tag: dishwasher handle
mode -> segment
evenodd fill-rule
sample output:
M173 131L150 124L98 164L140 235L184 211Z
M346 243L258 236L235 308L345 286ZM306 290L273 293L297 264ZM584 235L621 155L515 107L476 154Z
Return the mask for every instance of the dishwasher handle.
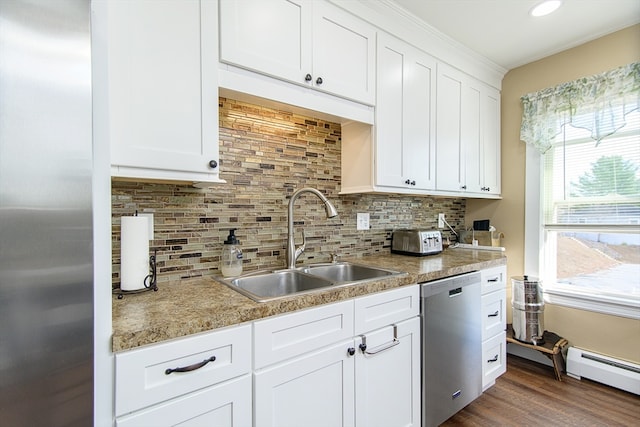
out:
M462 287L459 287L448 291L450 298L458 296L462 294Z

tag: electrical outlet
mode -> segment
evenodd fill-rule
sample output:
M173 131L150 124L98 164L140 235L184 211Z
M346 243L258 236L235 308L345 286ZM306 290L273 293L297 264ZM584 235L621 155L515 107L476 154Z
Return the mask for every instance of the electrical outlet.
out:
M369 221L370 217L369 218L369 213L357 213L357 230L368 230L370 229L370 225Z
M438 228L443 229L445 226L445 214L443 213L439 213L438 216Z

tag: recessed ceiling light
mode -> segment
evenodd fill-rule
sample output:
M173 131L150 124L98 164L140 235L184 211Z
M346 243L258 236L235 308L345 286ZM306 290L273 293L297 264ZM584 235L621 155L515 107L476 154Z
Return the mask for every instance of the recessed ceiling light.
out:
M544 1L536 6L530 11L530 15L537 17L548 15L558 9L563 2L560 0L548 0Z

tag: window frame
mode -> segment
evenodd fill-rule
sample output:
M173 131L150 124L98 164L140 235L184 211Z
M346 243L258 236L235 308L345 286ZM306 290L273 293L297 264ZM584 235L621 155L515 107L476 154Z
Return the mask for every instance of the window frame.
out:
M541 277L540 272L544 271L545 265L545 244L546 237L544 227L542 206L544 171L544 155L536 148L526 145L525 160L525 205L524 250L524 267L527 274ZM543 280L542 285L545 302L556 305L635 319L640 319L640 299L637 300L585 292L579 292L551 283L547 283Z

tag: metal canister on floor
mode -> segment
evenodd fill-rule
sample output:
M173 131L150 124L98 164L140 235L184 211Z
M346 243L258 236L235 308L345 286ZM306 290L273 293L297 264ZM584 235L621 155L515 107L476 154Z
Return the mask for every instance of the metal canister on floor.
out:
M511 278L512 284L512 321L514 336L516 340L536 345L543 344L544 323L543 319L544 311L544 302L542 292L541 281L536 278L525 275Z

